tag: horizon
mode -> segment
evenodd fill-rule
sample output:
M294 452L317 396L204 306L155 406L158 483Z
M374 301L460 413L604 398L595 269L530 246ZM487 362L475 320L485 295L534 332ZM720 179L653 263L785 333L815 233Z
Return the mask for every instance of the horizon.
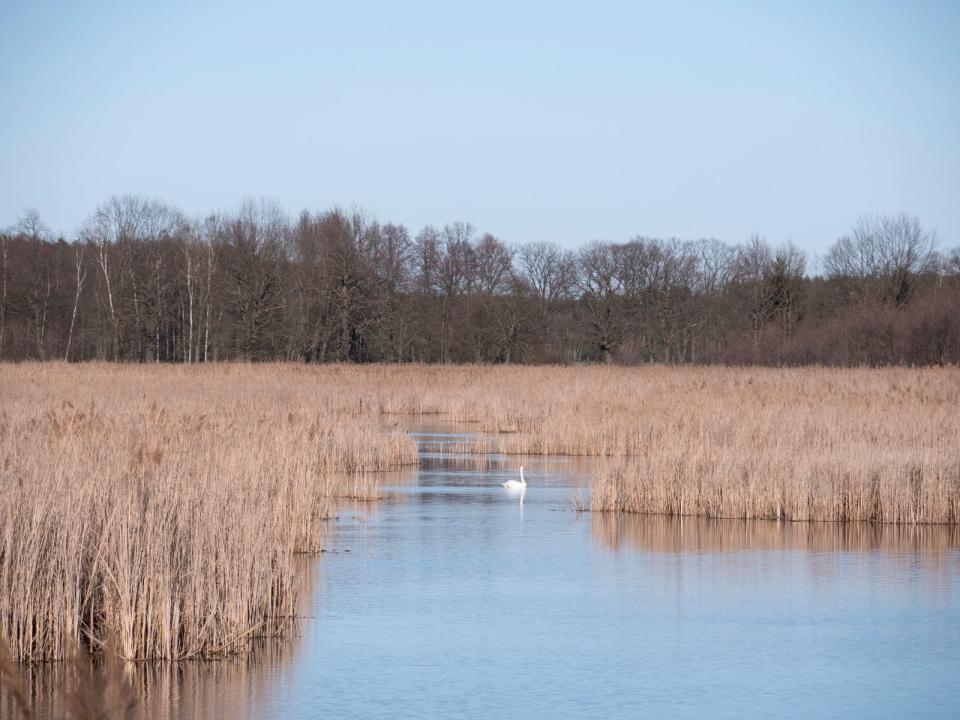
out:
M689 239L714 238L735 246L758 234L775 246L790 242L813 259L819 257L863 215L904 212L917 216L946 249L960 244L960 137L960 50L953 41L960 26L960 7L950 4L761 7L741 2L720 9L700 2L682 9L608 2L587 9L532 3L489 10L366 3L348 8L319 8L283 1L264 10L219 5L131 8L103 3L88 7L6 7L0 35L0 83L9 105L0 122L0 219L7 226L32 207L54 233L69 237L111 195L132 194L163 200L190 216L235 209L244 198L273 198L289 213L335 207L361 209L368 217L403 224L414 233L426 225L466 220L514 245L549 240L571 250L595 239L622 242L634 236Z

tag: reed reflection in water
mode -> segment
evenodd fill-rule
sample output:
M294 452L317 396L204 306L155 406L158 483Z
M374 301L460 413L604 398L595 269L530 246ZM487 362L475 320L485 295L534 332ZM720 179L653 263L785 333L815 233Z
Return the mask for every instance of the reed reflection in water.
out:
M940 552L960 548L960 531L956 525L922 525L904 526L870 523L802 522L782 522L767 520L722 520L699 518L681 518L630 513L595 513L590 513L591 535L596 543L613 550L629 548L654 552L678 553L693 552L732 552L794 550L813 552L857 552L878 550L899 554L909 551L924 551L947 564L949 556Z
M172 720L176 719L245 720L269 716L282 717L282 709L269 704L283 696L276 691L289 684L299 640L294 636L256 641L254 652L238 658L209 661L185 661L119 662L117 667L108 669L85 658L20 666L17 670L18 680L32 702L32 714L23 714L11 696L0 687L0 718L7 720L49 719L128 718L132 720Z

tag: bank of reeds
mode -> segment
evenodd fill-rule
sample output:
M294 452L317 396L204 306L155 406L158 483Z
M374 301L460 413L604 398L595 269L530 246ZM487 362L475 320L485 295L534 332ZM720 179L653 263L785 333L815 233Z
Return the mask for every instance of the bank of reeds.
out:
M478 452L597 456L590 482L590 510L712 517L900 523L957 523L960 519L960 368L892 369L620 368L577 368L490 369L484 374L465 368L455 383L463 388L447 405L453 416L494 434L479 437L473 448Z
M447 413L450 418L472 424L481 433L472 448L479 453L597 456L590 485L592 510L736 518L774 518L786 520L870 521L886 523L957 523L960 519L960 368L824 369L703 368L654 366L638 368L576 367L488 367L376 369L367 399L386 412Z
M287 627L295 596L294 552L315 550L334 497L369 498L377 493L372 472L416 461L416 447L398 427L398 414L441 414L440 421L469 422L479 432L473 452L597 456L590 486L590 510L793 520L864 520L899 523L957 523L960 518L960 368L900 369L570 368L250 365L176 366L49 365L0 366L0 630L19 660L65 658L79 642L95 650L109 631L122 658L203 658L242 650L253 637L277 634Z
M109 634L120 657L129 659L210 657L244 650L252 638L275 635L289 627L297 592L293 553L318 548L323 518L330 514L336 497L369 498L376 495L377 478L369 473L416 462L416 447L404 433L384 431L376 410L356 407L351 385L334 385L278 367L229 366L194 368L29 365L0 367L0 632L17 660L64 659L79 646L96 651Z

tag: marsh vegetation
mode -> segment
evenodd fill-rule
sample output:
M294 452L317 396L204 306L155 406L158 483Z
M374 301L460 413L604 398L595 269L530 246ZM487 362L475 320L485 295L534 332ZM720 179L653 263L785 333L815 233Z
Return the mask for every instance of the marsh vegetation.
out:
M290 625L298 592L293 553L315 551L335 498L369 498L376 495L375 471L417 462L415 447L403 433L381 431L376 411L356 404L350 385L316 382L316 377L280 369L223 366L192 370L127 367L6 366L0 369L0 460L3 470L0 500L0 628L18 660L57 660L75 654L78 646L97 651L108 633L114 640L116 653L126 659L180 659L242 652L252 638L280 634Z
M0 523L0 628L16 660L57 660L83 650L96 653L109 635L119 656L127 659L215 657L245 651L253 638L283 634L290 626L298 591L294 554L317 551L326 518L341 498L369 499L378 496L376 472L418 462L416 448L402 429L402 416L439 415L445 420L471 423L479 434L463 448L473 453L592 456L589 509L731 518L863 521L905 524L958 522L960 506L960 370L954 368L869 370L692 368L340 366L265 365L133 366L47 364L0 367Z

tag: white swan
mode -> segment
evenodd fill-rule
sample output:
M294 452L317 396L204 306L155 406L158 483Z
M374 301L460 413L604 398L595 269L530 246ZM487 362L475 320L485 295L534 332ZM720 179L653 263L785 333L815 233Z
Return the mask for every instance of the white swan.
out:
M500 484L505 488L512 490L525 490L526 486L523 470L523 466L520 466L520 481L514 480L512 479Z

